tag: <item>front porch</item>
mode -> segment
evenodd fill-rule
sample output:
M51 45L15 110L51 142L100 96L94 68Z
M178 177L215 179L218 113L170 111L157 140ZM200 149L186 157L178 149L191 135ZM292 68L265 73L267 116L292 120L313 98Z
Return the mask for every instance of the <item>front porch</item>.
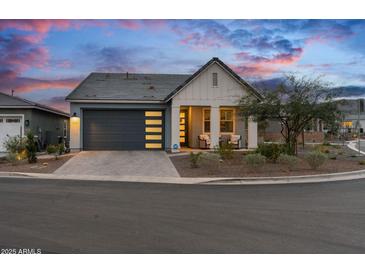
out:
M240 150L252 149L257 147L257 123L249 118L243 119L239 114L239 108L236 106L192 106L194 105L186 106L173 106L171 118L172 125L171 129L171 151L175 152L180 151L196 151L204 149L211 149L224 143L232 143L235 149Z

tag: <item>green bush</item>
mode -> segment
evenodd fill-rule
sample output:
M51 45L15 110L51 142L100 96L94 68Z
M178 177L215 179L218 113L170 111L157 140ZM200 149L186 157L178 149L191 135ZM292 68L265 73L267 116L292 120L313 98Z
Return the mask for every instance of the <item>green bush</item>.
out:
M294 166L298 163L298 158L295 156L284 154L280 154L277 160L278 163L285 165L288 169L289 170L293 170Z
M190 152L190 164L191 168L197 168L199 167L199 163L201 158L202 152L194 153L195 152Z
M17 161L17 154L12 152L8 152L6 156L7 161L8 161L13 165L15 165Z
M56 145L48 145L46 149L47 153L50 154L55 154L57 151L57 149Z
M225 160L226 159L232 159L233 157L233 149L232 144L226 143L222 143L221 145L217 146L214 148L214 152L218 154L219 155L221 159Z
M54 155L56 160L58 159L59 153L59 146L57 145L48 145L46 149L46 150L48 154L52 154Z
M264 156L268 159L273 161L275 163L280 154L285 153L286 151L285 146L282 144L269 143L265 143L263 144L259 144L258 148L256 149L256 153L260 154Z
M12 137L8 136L8 137L4 143L5 148L7 152L7 153L11 153L16 154L22 152L25 148L26 139L21 137L20 136L16 136Z
M305 157L306 160L310 167L314 170L316 170L326 162L327 158L327 156L323 153L319 151L311 151L313 152L309 152Z
M261 168L266 162L266 157L260 154L256 153L254 154L249 154L245 156L244 155L244 160L248 166L249 166L252 168Z
M33 163L37 162L36 151L37 149L36 144L33 133L32 132L28 132L27 134L26 145L25 144L26 152L28 160L29 163Z
M322 153L329 154L330 152L330 147L331 147L330 145L326 145L322 144L323 145L317 145L315 146L315 150L316 150Z
M59 145L58 143L58 154L60 155L64 154L65 150L65 146L64 143L60 143Z

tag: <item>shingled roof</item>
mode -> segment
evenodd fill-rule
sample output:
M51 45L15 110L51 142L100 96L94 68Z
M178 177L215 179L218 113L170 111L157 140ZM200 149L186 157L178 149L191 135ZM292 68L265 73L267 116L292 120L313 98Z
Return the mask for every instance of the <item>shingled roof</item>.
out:
M70 115L66 113L53 108L48 106L33 102L19 97L10 95L3 93L0 92L0 109L3 108L29 108L36 109L56 114L67 117Z
M237 81L251 92L258 98L262 98L262 96L258 91L245 81L233 71L218 58L214 57L197 71L193 74L158 74L112 73L92 73L75 88L65 99L70 101L83 100L88 101L97 100L112 101L116 100L127 101L152 101L167 102L208 67L213 63L217 63L233 77Z
M174 74L152 74L118 73L91 73L87 78L66 97L66 100L119 100L142 101L162 101L178 86L192 75Z

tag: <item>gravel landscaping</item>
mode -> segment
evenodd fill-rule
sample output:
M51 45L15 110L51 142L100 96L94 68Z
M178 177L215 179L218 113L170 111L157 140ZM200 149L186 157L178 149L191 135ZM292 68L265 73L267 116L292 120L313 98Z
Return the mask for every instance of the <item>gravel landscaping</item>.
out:
M25 160L20 161L15 164L13 164L9 163L6 159L0 159L0 172L14 172L37 173L52 173L61 166L74 156L75 155L65 155L56 160L54 158L42 159L38 159L37 163L30 164Z
M311 146L307 146L304 150L300 149L298 153L298 160L291 170L285 165L268 161L260 167L254 168L247 165L244 160L245 152L233 152L233 158L224 160L217 163L210 161L201 161L198 168L192 168L190 162L190 155L173 156L170 158L181 177L260 177L293 176L318 174L333 173L360 170L365 169L365 166L358 163L364 161L365 157L353 157L357 153L345 147L330 147L324 146L323 149L328 158L324 164L316 170L311 169L305 159L305 154L314 148Z

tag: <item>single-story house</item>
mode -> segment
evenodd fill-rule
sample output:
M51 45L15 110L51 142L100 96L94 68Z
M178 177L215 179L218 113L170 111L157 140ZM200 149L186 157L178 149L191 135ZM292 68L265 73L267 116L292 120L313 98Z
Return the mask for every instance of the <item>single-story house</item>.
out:
M243 119L239 114L238 102L243 95L250 95L259 100L263 97L258 91L239 76L218 58L213 58L192 75L170 74L111 73L92 73L75 88L65 99L70 102L71 115L70 148L76 150L141 150L160 149L170 151L179 151L181 147L199 148L202 138L211 149L218 144L222 138L232 135L239 135L242 139L239 147L257 148L257 123L249 117Z
M46 147L49 144L57 144L59 137L69 138L69 119L70 115L59 110L11 95L0 93L0 150L1 152L5 151L4 142L9 136L20 136L22 137L26 135L28 131L32 131L38 137L42 149Z

